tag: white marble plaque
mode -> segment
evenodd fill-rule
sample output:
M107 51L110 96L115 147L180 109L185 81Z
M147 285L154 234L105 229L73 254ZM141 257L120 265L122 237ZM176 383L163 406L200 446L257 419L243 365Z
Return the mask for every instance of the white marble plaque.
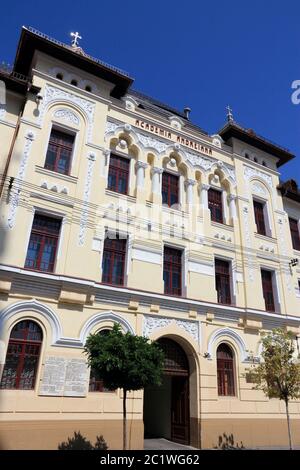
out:
M62 396L85 397L87 393L88 381L88 369L86 360L78 358L68 358L53 356L48 356L45 361L44 370L41 386L39 391L39 395L48 396Z
M62 396L63 394L65 381L66 369L66 362L63 357L47 356L45 361L43 377L41 387L39 393L40 395L57 396Z
M73 359L69 359L67 363L66 374L64 392L64 396L71 396L82 397L86 396L87 390L87 378L88 380L87 373L88 371L86 361L87 360L74 358Z

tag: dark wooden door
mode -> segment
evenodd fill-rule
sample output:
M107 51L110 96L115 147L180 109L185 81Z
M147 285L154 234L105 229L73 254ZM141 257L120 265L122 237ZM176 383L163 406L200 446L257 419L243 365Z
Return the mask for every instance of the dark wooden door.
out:
M189 380L188 376L172 376L172 386L171 409L171 439L176 442L184 444L189 444L189 419L190 421L189 412Z

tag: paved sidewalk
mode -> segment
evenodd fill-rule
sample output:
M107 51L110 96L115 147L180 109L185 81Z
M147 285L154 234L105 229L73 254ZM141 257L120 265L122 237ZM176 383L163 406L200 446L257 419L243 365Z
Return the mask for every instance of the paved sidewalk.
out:
M190 446L184 445L174 442L168 440L163 438L156 438L154 439L145 439L144 442L144 450L188 450L186 449L198 450L195 448Z
M189 450L187 449L194 450L199 450L199 449L189 446L173 442L163 438L156 438L152 439L144 439L144 450ZM245 450L289 450L287 446L267 446L263 448L245 448ZM293 450L300 450L300 446L295 446ZM218 450L216 449L202 449L205 450Z

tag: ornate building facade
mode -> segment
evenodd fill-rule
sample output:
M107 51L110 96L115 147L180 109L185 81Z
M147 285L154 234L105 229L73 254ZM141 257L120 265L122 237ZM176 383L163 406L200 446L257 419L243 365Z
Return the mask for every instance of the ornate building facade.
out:
M220 435L231 434L247 447L287 445L287 434L284 404L267 398L247 380L247 368L260 360L260 341L262 333L276 327L283 327L293 332L298 342L300 318L300 268L297 260L300 255L300 194L295 182L279 183L279 167L294 157L289 151L238 125L229 112L227 123L217 134L209 135L189 120L189 108L181 112L133 90L133 79L124 72L89 56L79 47L76 36L70 47L29 28L23 27L12 72L1 71L0 78L6 87L6 102L0 109L1 232L0 301L1 342L0 441L3 449L55 449L59 443L79 430L91 440L102 433L110 448L120 448L122 440L122 398L120 390L109 392L87 366L83 348L88 334L110 329L116 321L124 330L159 341L166 354L164 380L160 388L131 393L128 400L129 446L134 449L143 448L143 436L163 437L199 448L216 447ZM300 402L292 402L290 410L295 442L300 445L299 418Z

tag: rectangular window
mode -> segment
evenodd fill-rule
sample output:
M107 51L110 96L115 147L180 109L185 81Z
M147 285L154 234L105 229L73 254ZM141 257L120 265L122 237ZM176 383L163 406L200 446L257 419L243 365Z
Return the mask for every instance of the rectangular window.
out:
M167 205L170 207L179 203L179 177L175 175L165 172L163 172L162 177L162 203Z
M255 221L257 229L257 233L262 235L266 235L266 230L264 212L264 204L255 200L253 202L254 209Z
M289 217L289 222L291 235L292 241L292 245L295 250L299 250L300 252L300 238L298 225L298 221L294 219L290 218Z
M40 214L35 214L25 263L25 268L34 269L42 271L53 272L54 268L61 224L61 220Z
M170 295L181 296L182 292L182 251L168 247L164 247L164 266L163 270L164 288L164 293Z
M104 244L103 258L102 265L102 282L109 284L122 286L124 285L124 281L125 265L126 255L127 239L119 239L117 235L115 239L111 239L106 237Z
M275 312L274 291L273 293L273 281L272 283L273 274L271 271L265 270L261 270L262 284L264 300L265 300L265 305L266 311L273 312Z
M223 211L222 196L222 192L211 188L208 191L208 207L211 213L211 221L221 223L223 223Z
M217 299L218 303L231 305L231 299L230 276L230 262L224 260L216 259L215 262L215 281L217 293Z
M111 154L110 158L108 178L108 189L115 192L123 194L128 194L129 171L130 165L130 160L126 158Z
M74 141L74 136L55 129L52 129L48 146L45 164L45 168L60 173L65 174L69 174L72 154Z

